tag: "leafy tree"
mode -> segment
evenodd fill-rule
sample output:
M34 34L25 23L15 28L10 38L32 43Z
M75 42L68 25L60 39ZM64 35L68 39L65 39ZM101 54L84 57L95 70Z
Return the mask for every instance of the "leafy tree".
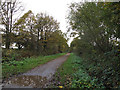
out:
M60 31L62 30L57 30L52 33L51 34L49 39L48 40L48 44L47 45L50 50L54 53L58 53L67 52L68 48L67 40L65 38L65 34Z
M19 49L23 48L22 47L26 48L30 50L33 49L34 50L35 49L36 39L35 22L36 23L35 17L31 10L30 10L22 16L15 24L15 29L14 30L16 35L14 36L16 36L15 39L14 39Z
M59 23L55 20L54 19L52 16L47 15L43 13L37 14L35 17L31 10L30 10L22 16L15 24L14 27L15 25L14 32L14 37L13 42L17 44L18 48L21 49L23 48L29 50L29 51L33 51L39 54L43 54L44 55L49 54L53 54L61 52L63 52L67 51L68 45L67 46L67 41L64 36L65 36L59 29L58 31L59 27Z
M94 47L95 46L97 51L103 52L103 53L107 51L110 51L112 47L110 41L109 43L109 39L113 36L109 34L110 32L107 28L105 24L104 23L103 17L104 13L104 10L95 3L86 3L84 4L73 4L69 7L71 8L70 16L68 17L70 21L69 22L71 26L72 29L78 31L81 39L82 41L82 39L87 42Z
M46 50L47 46L48 40L50 36L50 34L56 30L58 30L59 26L59 24L56 20L55 21L53 17L42 13L39 14L38 13L36 17L37 23L36 27L37 31L37 50L41 50L39 51L44 52L42 51L46 52L47 48Z
M88 73L89 73L91 77L97 77L99 85L101 82L106 88L111 87L111 88L115 87L119 87L119 85L115 83L111 82L111 81L115 80L117 83L120 79L119 78L119 74L116 74L120 72L119 67L120 69L120 62L119 58L120 54L119 47L120 49L119 32L119 9L120 11L119 3L72 3L70 7L70 13L68 17L70 26L72 30L78 32L79 38L75 38L71 44L71 49L79 55L84 57L84 64Z
M104 3L98 3L99 7L103 8L104 13L103 18L105 26L106 24L107 30L108 32L109 30L109 35L111 35L110 39L111 37L111 42L113 43L115 42L113 41L118 42L116 43L120 45L119 43L120 35L120 29L119 31L120 27L119 23L120 19L119 20L120 16L120 7L119 3L120 5L119 1L118 3L114 2L108 2Z

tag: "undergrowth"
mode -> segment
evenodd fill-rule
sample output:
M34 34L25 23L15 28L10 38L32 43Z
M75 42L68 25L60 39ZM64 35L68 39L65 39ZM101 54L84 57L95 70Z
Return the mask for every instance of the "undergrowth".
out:
M88 72L87 73L86 67L89 67L85 65L87 64L82 63L85 61L83 59L78 56L76 56L76 55L72 53L69 57L65 63L64 61L64 63L57 71L55 75L55 81L57 82L53 83L52 87L56 87L56 88L60 86L63 86L63 88L104 88L104 87L103 83L98 83L98 79L95 77L91 77Z

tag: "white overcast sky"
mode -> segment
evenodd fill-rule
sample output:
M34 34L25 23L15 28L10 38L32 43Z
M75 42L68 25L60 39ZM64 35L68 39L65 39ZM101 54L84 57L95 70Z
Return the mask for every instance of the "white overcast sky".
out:
M41 13L39 12L47 13L49 15L54 17L54 19L56 19L59 23L60 21L60 30L62 30L62 32L66 32L67 30L66 25L67 27L67 24L66 19L65 19L68 13L67 10L68 12L68 7L71 2L79 2L82 0L18 0L21 1L23 3L24 7L25 8L24 13L28 11L28 10L32 10L34 14ZM72 40L72 38L71 38L68 43L69 45Z
M32 10L34 14L41 13L39 12L48 13L46 14L53 16L59 23L60 21L60 28L64 33L66 30L66 20L65 19L67 15L68 6L70 5L67 5L74 1L75 2L81 1L79 0L18 0L22 2L25 8L25 11L23 12L27 12L28 10Z

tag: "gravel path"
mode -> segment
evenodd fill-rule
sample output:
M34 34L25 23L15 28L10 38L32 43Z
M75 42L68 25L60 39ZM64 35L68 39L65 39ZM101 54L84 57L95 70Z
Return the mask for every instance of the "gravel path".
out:
M10 80L10 81L3 85L3 88L41 88L45 87L45 84L48 83L49 83L49 81L52 77L56 71L59 66L66 60L67 60L67 59L70 54L70 53L67 54L51 61L45 64L39 66L25 73L24 73L21 75Z

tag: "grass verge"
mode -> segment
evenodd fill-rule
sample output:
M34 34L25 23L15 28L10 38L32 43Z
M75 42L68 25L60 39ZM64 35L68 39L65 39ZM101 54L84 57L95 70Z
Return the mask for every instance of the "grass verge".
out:
M72 88L97 88L101 87L99 88L104 87L100 84L97 84L97 78L93 78L88 74L90 73L87 73L85 64L84 63L83 64L84 60L80 58L81 57L74 55L76 54L71 53L71 54L67 60L68 61L64 62L64 64L59 68L58 69L55 75L55 83L54 83L50 86L57 88L55 87L59 88L57 87Z
M2 75L3 79L8 78L14 75L20 74L25 72L42 64L44 64L48 62L49 61L61 56L67 54L65 53L60 53L58 54L46 56L33 57L24 59L25 60L18 61L14 61L16 60L9 62L3 63L2 66Z

